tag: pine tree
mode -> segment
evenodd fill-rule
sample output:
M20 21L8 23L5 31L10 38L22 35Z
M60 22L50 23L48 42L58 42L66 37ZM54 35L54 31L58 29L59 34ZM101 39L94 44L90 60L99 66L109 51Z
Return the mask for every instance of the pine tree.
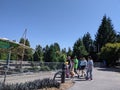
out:
M72 51L70 47L68 49L67 56L72 56Z
M95 36L95 42L98 52L99 52L102 47L107 43L114 43L116 40L115 41L116 37L116 33L111 22L110 18L107 18L106 15L104 15L102 21L101 25L99 27L97 34Z
M58 43L53 43L55 44L51 44L50 46L47 45L44 49L44 61L47 62L58 62L60 57L59 53L60 55L60 47Z
M33 55L34 61L43 61L43 50L41 46L39 45L37 45L35 51L35 53Z
M82 39L79 38L75 43L73 47L73 56L77 56L78 59L80 57L88 54L86 50L85 49L85 45L84 47Z
M92 42L92 40L89 32L88 32L83 36L82 40L83 38L83 43L85 47L85 49L88 51L86 52L90 52L90 49L92 45L93 40Z

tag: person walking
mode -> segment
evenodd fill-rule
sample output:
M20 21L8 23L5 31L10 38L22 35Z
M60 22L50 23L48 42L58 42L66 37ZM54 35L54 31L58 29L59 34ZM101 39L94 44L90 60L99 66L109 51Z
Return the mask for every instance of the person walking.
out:
M81 70L81 64L80 66L82 58L79 58L78 61L78 70L79 76L80 76ZM79 78L80 78L80 77L79 77Z
M93 73L93 68L94 64L92 59L90 55L88 58L87 67L87 73L86 80L90 80L88 79L93 80L93 76L92 71Z
M71 65L70 70L70 74L72 79L73 79L75 74L74 69L74 60L72 58L70 64Z
M76 75L77 73L78 78L79 78L79 74L77 72L78 64L78 60L76 56L74 58L74 71Z
M67 63L66 73L66 77L69 78L70 76L70 72L72 65L71 56L68 56L67 58L67 62L66 65Z
M84 56L81 60L80 66L81 68L81 77L86 76L85 70L87 65L87 61Z

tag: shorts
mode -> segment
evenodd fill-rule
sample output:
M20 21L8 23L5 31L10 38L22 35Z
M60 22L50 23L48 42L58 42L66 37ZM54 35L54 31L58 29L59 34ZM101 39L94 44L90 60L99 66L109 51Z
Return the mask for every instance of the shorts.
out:
M71 76L74 76L76 74L74 73L76 72L72 71L70 72Z
M81 70L84 70L86 66L81 66Z

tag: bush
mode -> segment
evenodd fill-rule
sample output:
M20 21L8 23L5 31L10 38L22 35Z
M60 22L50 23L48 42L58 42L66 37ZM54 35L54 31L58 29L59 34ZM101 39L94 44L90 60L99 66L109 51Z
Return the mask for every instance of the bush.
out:
M103 47L102 47L100 55L100 59L102 60L106 60L107 67L108 66L115 66L116 61L120 58L120 43L116 43L112 44L113 43L109 43L107 44Z
M28 82L17 84L19 83L15 84L7 84L3 85L3 83L0 83L0 90L34 90L46 88L54 87L59 88L60 87L60 83L52 79L46 78L42 80L36 80L32 82Z

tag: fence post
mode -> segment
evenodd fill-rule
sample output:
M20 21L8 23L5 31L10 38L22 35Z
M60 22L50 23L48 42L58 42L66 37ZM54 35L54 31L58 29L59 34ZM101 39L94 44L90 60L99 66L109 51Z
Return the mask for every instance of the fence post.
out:
M62 65L62 70L61 79L61 83L65 83L65 72L66 66L64 62Z

